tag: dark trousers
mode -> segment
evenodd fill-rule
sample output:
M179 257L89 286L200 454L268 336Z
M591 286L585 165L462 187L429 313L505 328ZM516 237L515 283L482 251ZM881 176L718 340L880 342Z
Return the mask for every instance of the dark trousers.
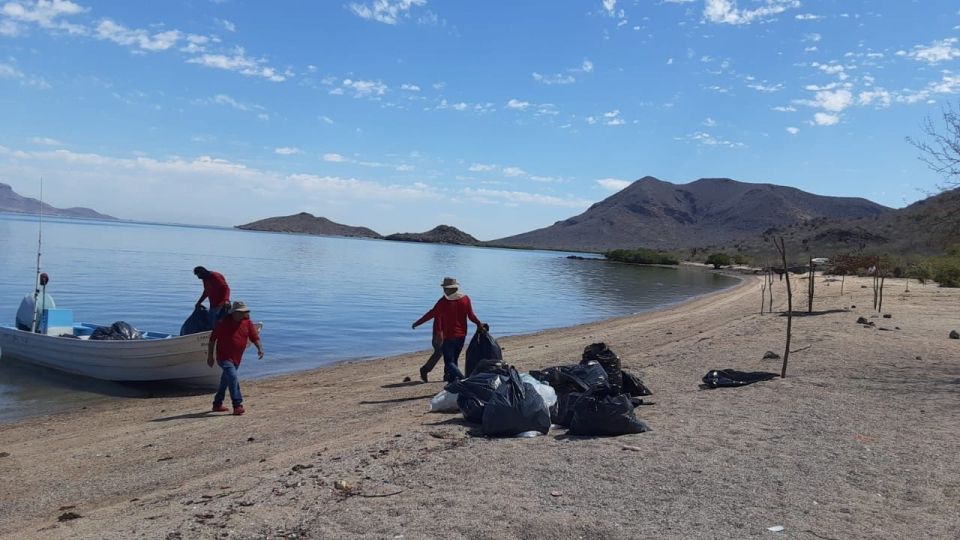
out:
M436 365L439 360L442 356L442 339L437 339L435 338L432 340L433 352L429 358L421 368L422 373L429 373Z
M464 378L458 366L458 360L465 342L465 337L459 337L461 338L445 339L442 344L441 349L444 361L444 380L447 382L453 382Z

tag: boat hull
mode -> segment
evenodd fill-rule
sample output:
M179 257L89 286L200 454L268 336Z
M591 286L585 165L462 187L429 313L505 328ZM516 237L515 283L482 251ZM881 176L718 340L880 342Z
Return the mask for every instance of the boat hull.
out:
M88 377L112 381L180 381L207 384L215 383L220 378L220 370L211 368L206 363L210 332L159 339L125 340L93 340L37 334L8 327L0 327L0 358L28 363Z

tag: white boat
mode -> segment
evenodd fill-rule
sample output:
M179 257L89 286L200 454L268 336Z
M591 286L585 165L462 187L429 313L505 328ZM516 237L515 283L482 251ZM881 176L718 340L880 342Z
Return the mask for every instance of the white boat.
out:
M72 325L72 332L63 332L63 326L54 333L35 333L12 326L0 326L0 358L28 363L88 377L113 381L175 381L206 384L214 383L219 380L221 370L208 367L206 362L210 331L182 336L153 332L141 332L141 339L125 340L90 340L90 336L99 325L81 323Z

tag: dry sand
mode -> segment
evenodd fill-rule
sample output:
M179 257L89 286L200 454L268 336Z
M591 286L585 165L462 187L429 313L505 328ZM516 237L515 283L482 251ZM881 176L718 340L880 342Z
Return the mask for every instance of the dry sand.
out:
M750 277L739 287L659 312L501 340L507 360L524 369L576 362L584 345L605 340L656 394L636 412L654 431L615 438L570 438L562 429L534 439L488 439L474 436L458 415L426 414L428 400L443 384L401 383L404 376L415 377L425 353L337 366L243 385L249 413L242 417L206 414L211 396L115 400L83 410L0 426L0 534L4 538L665 538L957 538L960 527L960 466L956 455L960 437L960 341L946 338L951 329L960 327L960 291L913 284L905 294L903 281L888 280L883 318L872 310L868 280L847 280L842 298L839 283L818 280L817 316L796 317L788 377L737 389L699 390L700 379L710 368L779 371L781 361L761 360L766 350L782 353L786 318L759 313L759 280ZM779 307L785 297L782 282L774 288ZM857 316L871 318L874 328L855 323ZM337 481L348 482L350 492L334 488Z

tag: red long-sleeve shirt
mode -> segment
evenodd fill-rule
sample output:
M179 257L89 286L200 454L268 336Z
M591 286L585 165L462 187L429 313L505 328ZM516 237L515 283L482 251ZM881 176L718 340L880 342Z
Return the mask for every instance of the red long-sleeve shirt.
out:
M255 344L259 342L259 336L256 326L248 319L235 320L231 315L223 318L218 322L209 339L216 342L216 362L230 360L235 366L239 367L244 352L249 341Z
M203 298L209 298L211 309L218 307L223 304L230 301L230 289L223 275L217 272L211 271L208 276L202 279L204 287Z
M448 300L442 297L432 309L422 316L414 325L417 326L431 319L439 319L440 326L444 340L466 337L467 333L467 319L476 324L482 324L473 311L471 302L468 296L464 296L457 300Z

